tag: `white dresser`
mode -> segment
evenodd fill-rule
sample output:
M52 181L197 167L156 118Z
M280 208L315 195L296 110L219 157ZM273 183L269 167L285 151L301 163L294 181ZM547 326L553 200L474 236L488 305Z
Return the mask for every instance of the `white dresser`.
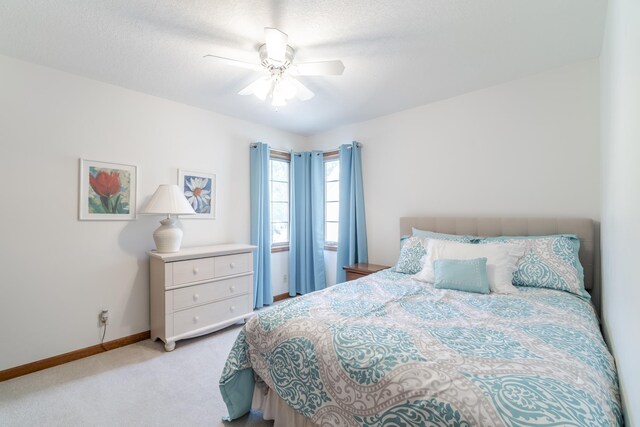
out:
M160 338L165 344L165 351L173 351L177 340L188 338L208 333L245 319L253 314L253 253L255 246L243 244L226 244L212 246L184 248L174 253L158 253L154 251L148 252L150 259L150 304L151 340Z

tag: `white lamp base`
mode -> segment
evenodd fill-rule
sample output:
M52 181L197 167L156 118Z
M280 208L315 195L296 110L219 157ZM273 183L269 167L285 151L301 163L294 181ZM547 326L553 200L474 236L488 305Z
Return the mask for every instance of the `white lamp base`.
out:
M176 219L170 217L160 221L162 225L154 231L153 236L158 253L170 253L179 251L183 235L182 231L176 224Z

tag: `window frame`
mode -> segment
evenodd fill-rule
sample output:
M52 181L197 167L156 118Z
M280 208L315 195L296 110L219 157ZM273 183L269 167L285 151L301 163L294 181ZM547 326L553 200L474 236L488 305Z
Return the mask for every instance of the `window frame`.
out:
M324 207L324 211L325 215L324 222L325 233L324 250L327 251L337 251L338 242L326 241L326 230L327 222L326 217L327 203L326 198L327 182L326 177L324 174L325 169L323 167L324 184L324 201L323 199ZM339 150L331 150L323 153L323 166L329 161L333 161L338 160L339 165Z
M269 155L269 161L270 173L271 171L271 161L274 160L280 161L284 161L289 163L289 177L288 181L289 189L289 194L291 190L291 154L287 152L271 149ZM288 234L290 239L285 243L275 243L271 242L271 253L284 252L290 250L290 245L291 225L290 221L291 217L291 202L290 199L288 203L289 209L289 219L287 223L289 228ZM269 179L270 183L270 192L272 180L270 175ZM270 209L272 209L272 202L270 199ZM272 225L274 221L270 220L270 228ZM269 237L272 238L272 230Z

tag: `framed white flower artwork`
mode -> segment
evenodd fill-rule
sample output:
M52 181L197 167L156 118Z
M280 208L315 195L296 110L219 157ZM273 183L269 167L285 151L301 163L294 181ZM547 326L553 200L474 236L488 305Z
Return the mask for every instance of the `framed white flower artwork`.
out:
M191 171L180 169L178 171L178 185L188 201L196 212L196 215L184 216L180 219L198 218L203 219L215 219L216 174Z

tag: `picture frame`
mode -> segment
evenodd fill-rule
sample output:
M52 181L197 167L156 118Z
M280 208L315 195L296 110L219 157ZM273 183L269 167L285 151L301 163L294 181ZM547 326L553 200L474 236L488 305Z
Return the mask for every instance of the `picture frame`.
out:
M216 197L216 175L212 173L194 171L178 169L178 186L196 212L196 215L183 216L181 219L215 219Z
M137 192L137 166L117 163L81 159L79 163L79 220L136 220Z

